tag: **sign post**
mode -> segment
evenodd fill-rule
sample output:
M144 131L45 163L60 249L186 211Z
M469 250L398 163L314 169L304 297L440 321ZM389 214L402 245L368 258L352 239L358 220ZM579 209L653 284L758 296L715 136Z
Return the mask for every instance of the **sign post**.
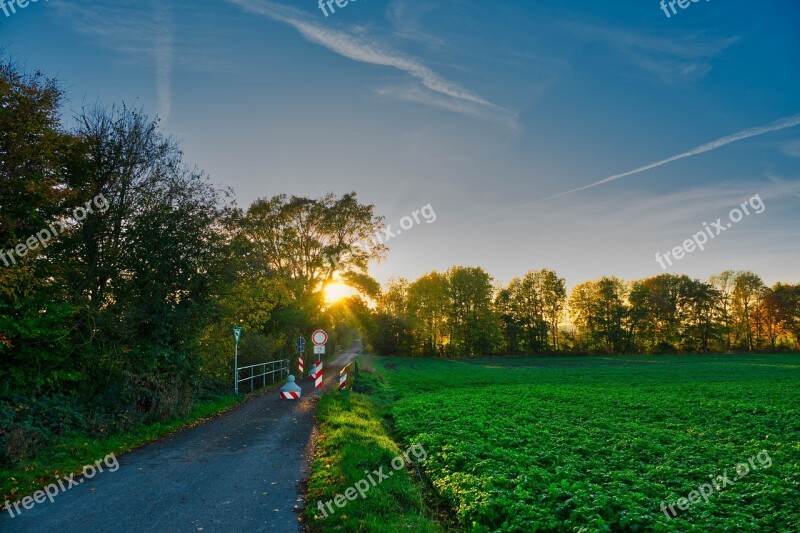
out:
M304 370L303 358L304 349L306 342L304 337L301 336L297 338L297 351L299 355L298 358L299 375L301 378Z
M238 326L233 327L233 331L235 342L235 356L234 371L235 393L238 397L238 386L239 382L238 377L238 347L242 331L242 328Z
M321 359L321 355L325 353L325 345L328 340L328 334L323 330L318 328L312 335L312 341L315 346L314 349L314 353L317 354L317 362L315 374L315 387L316 385L318 395L321 395L322 381L323 374L322 370L323 366Z

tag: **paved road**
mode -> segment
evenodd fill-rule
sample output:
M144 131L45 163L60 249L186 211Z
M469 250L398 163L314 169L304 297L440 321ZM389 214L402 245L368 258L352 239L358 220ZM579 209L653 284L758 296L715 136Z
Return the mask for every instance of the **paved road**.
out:
M114 472L105 471L56 496L53 504L46 500L13 519L0 507L0 532L100 533L105 532L254 532L269 531L294 533L300 530L296 508L302 506L299 483L307 477L315 435L314 411L316 399L311 379L303 378L301 384L304 396L298 401L280 401L276 391L251 400L226 415L119 457L119 469ZM353 358L357 346L325 366L324 386L329 390L338 379L338 370Z

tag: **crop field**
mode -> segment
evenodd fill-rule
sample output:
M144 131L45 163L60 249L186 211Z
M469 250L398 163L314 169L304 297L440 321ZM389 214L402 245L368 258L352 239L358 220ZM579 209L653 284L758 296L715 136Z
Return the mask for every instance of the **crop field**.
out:
M800 357L793 355L751 355L747 356L701 356L483 359L464 361L420 359L378 358L375 363L384 382L379 392L399 435L407 444L420 443L429 453L423 469L436 494L447 503L461 531L800 531Z

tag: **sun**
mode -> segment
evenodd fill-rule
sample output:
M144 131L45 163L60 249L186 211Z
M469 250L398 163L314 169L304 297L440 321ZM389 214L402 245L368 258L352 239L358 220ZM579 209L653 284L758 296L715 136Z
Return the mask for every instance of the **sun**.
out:
M338 281L334 281L326 284L324 291L325 303L332 304L357 293L353 288L346 284Z

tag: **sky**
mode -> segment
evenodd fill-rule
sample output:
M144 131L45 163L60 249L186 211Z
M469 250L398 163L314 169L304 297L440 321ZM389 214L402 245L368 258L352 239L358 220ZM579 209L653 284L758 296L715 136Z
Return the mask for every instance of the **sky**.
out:
M234 188L238 204L245 208L256 199L283 193L312 197L354 191L390 224L389 256L371 271L382 282L398 275L410 279L455 265L481 266L502 284L533 269L552 268L572 286L607 274L634 280L669 271L703 279L727 269L755 271L767 282L800 282L800 5L794 0L757 2L708 0L661 6L658 0L623 0L612 2L438 0L350 0L345 7L320 8L315 0L280 1L254 0L41 0L6 16L0 6L0 49L27 68L58 78L67 93L65 122L83 105L129 103L161 118L163 131L181 140L186 159L208 173L216 184ZM427 206L437 216L422 218L401 230L400 221Z

